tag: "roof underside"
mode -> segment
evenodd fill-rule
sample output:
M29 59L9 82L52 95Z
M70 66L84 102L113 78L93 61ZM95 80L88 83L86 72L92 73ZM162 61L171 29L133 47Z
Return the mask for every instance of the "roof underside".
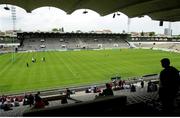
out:
M104 16L118 11L123 13L127 15L127 16L131 18L136 17L140 17L144 15L148 15L150 17L154 20L167 21L180 21L180 1L178 0L0 0L0 4L9 4L18 6L24 9L28 12L30 12L35 9L41 7L45 6L49 6L56 7L63 10L69 14L78 9L90 9L97 12L98 13L102 16Z

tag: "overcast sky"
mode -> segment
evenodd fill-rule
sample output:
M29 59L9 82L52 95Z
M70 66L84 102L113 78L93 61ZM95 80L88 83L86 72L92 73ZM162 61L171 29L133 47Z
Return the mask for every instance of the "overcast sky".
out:
M123 30L127 31L127 24L128 18L125 14L121 13L121 15L114 18L112 18L113 14L108 15L103 17L101 16L97 13L91 10L88 10L88 14L83 14L81 13L85 10L78 10L74 11L71 15L66 14L65 12L60 9L52 7L42 7L34 10L30 13L28 13L23 9L19 7L16 7L16 29L20 29L24 31L34 31L38 30L45 31L51 31L53 27L54 28L59 28L64 27L65 32L69 32L79 30L86 32L94 30L98 30L109 29L113 32L116 33L122 33ZM168 22L164 22L164 26L159 26L159 21L157 21L151 20L151 18L147 16L146 16L142 18L132 18L130 24L130 32L134 31L135 32L140 32L145 31L143 32L156 31L154 32L159 33L163 34L164 32L164 28L168 28ZM4 10L4 5L0 5L0 30L2 31L9 30L13 29L11 15L11 11ZM175 35L180 34L180 22L173 22L171 27L173 31L173 35Z

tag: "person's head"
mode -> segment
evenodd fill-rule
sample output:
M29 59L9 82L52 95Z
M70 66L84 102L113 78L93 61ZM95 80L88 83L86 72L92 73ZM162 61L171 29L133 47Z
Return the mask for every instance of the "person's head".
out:
M106 83L106 88L111 88L111 85L108 83Z
M170 60L168 58L164 58L161 60L161 64L163 68L165 68L169 67L170 63Z
M40 92L38 90L37 94L40 95Z

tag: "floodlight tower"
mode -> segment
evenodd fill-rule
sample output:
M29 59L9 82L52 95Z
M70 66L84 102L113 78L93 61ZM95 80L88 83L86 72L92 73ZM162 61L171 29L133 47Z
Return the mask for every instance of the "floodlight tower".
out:
M13 28L12 43L13 45L12 58L12 62L16 61L15 60L15 49L14 40L15 36L14 38L16 31L16 7L12 6L11 7L12 22Z
M127 28L127 33L130 33L130 22L131 20L128 16Z
M170 21L168 26L169 34L167 35L172 36L172 31L171 27L171 23Z

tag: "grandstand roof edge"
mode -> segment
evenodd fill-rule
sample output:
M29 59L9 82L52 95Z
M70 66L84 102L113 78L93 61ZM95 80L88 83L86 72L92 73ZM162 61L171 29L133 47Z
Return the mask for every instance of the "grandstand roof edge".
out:
M29 31L31 32L18 32L18 34L24 34L22 33L26 34L24 33L30 33L35 34L36 33L43 34L47 33L48 34L130 34L128 33L90 33L84 32L80 33L72 32L74 33L70 32L33 32Z
M108 15L108 14L120 12L127 15L130 18L136 17L140 17L146 15L150 16L153 20L166 21L172 21L170 22L180 21L180 16L179 18L180 12L180 4L179 0L97 0L48 0L44 0L46 1L41 0L37 1L33 0L28 0L28 2L25 2L25 0L1 0L0 3L4 5L9 4L18 6L24 9L28 12L31 12L36 9L41 7L48 6L56 7L63 10L64 11L68 14L70 14L79 9L89 9L95 11L101 15L102 16Z

